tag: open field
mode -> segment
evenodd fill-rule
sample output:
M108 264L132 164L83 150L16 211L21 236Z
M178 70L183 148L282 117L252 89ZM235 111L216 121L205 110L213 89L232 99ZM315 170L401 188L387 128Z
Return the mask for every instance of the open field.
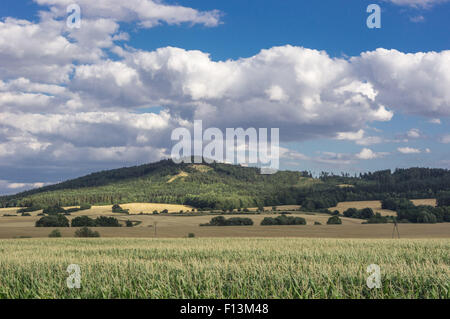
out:
M391 210L382 209L381 201L373 200L375 201L355 201L341 202L335 207L330 208L330 211L337 210L341 213L350 208L362 209L365 208L372 208L374 212L378 212L383 216L396 216L396 212ZM410 200L417 206L422 205L436 206L436 199L414 199Z
M135 215L115 214L111 213L107 216L114 216L121 221L129 220L142 222L134 227L122 227L118 228L96 227L102 237L155 237L155 221L156 223L156 237L178 238L185 237L190 233L194 233L198 237L298 237L331 238L392 238L393 224L361 224L364 220L348 218L342 218L343 225L325 225L330 215L315 213L297 213L291 215L305 218L307 225L289 226L260 226L261 219L268 216L275 217L279 214L264 214L244 215L254 221L254 226L202 227L198 224L207 223L214 216L210 215L196 216L152 215ZM53 228L41 227L34 227L35 222L40 218L36 216L27 217L18 216L14 217L0 217L0 238L14 238L23 236L32 237L47 237ZM450 238L450 223L443 223L439 224L399 224L401 238ZM60 228L63 237L73 237L76 228ZM83 213L79 212L71 216L67 216L71 219ZM315 221L322 223L322 225L313 225ZM100 212L98 216L106 216ZM92 219L97 215L91 215Z
M0 298L212 298L450 298L450 239L393 240L317 239L282 238L274 239L261 238L155 239L101 239L40 239L0 240ZM380 266L382 288L369 290L366 284L368 274L365 269L372 263ZM66 271L69 264L78 264L81 269L81 289L67 289L66 282L69 275Z
M381 214L383 216L396 216L396 212L391 210L383 209L381 207L381 201L351 201L347 202L340 202L337 206L329 208L330 211L338 210L341 214L348 209L351 208L361 209L366 208L371 208L375 213L377 212Z
M377 200L369 200L367 201L342 202L340 202L337 206L329 208L331 211L338 210L341 214L348 209L351 208L361 209L366 208L372 208L375 213L379 213L383 216L396 216L397 214L395 211L387 209L381 209L381 201ZM412 199L413 204L417 206L422 205L426 205L436 207L436 198L428 198L426 199Z
M436 207L437 205L437 200L435 199L415 199L410 201L414 202L412 203L417 206L422 205L426 205Z

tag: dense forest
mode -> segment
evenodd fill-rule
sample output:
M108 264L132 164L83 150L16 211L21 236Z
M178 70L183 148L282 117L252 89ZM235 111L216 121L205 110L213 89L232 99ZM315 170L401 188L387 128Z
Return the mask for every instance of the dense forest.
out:
M204 164L176 164L170 160L163 160L158 162L139 166L97 172L79 178L13 195L0 197L0 207L24 206L29 207L45 207L55 205L65 206L87 204L93 205L106 204L117 204L131 202L147 202L183 204L206 209L225 209L292 204L299 204L308 209L319 209L335 206L339 201L362 200L381 200L392 197L401 198L425 198L440 197L440 202L445 202L446 198L444 191L450 191L450 171L443 169L413 168L407 169L387 170L353 176L347 174L337 175L322 172L318 178L313 178L310 172L280 171L271 175L261 175L258 168L245 167L220 163Z

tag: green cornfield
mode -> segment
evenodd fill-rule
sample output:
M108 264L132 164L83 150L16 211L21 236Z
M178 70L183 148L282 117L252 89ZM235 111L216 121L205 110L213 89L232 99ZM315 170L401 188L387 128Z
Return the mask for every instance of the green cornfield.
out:
M398 240L358 239L253 238L117 239L87 239L59 238L55 239L28 239L0 240L0 298L228 298L445 298L450 298L450 239L402 239ZM66 281L70 275L66 268L71 264L78 264L81 270L81 288L68 289ZM366 281L370 275L366 268L371 264L379 265L381 272L381 288L368 289Z

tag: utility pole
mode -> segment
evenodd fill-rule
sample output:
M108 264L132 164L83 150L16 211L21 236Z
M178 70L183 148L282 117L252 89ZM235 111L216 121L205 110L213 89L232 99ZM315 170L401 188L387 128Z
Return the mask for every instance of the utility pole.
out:
M400 238L400 236L397 222L397 218L395 216L393 219L394 226L392 236L392 238L394 238L395 230L397 231L398 238Z

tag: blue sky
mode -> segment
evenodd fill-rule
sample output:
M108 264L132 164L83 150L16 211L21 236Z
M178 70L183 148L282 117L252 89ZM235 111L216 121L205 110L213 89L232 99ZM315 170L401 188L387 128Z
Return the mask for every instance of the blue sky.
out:
M212 127L279 127L282 148L281 169L357 172L390 168L418 166L449 168L450 50L450 0L401 0L245 1L241 0L147 1L137 10L133 0L123 3L117 0L90 2L86 0L3 0L0 6L0 178L0 193L10 193L79 176L96 170L140 164L167 157L171 148L170 131L199 118ZM66 6L72 3L80 4L82 24L79 31L65 27ZM366 24L368 5L373 3L381 6L381 29L369 29Z

